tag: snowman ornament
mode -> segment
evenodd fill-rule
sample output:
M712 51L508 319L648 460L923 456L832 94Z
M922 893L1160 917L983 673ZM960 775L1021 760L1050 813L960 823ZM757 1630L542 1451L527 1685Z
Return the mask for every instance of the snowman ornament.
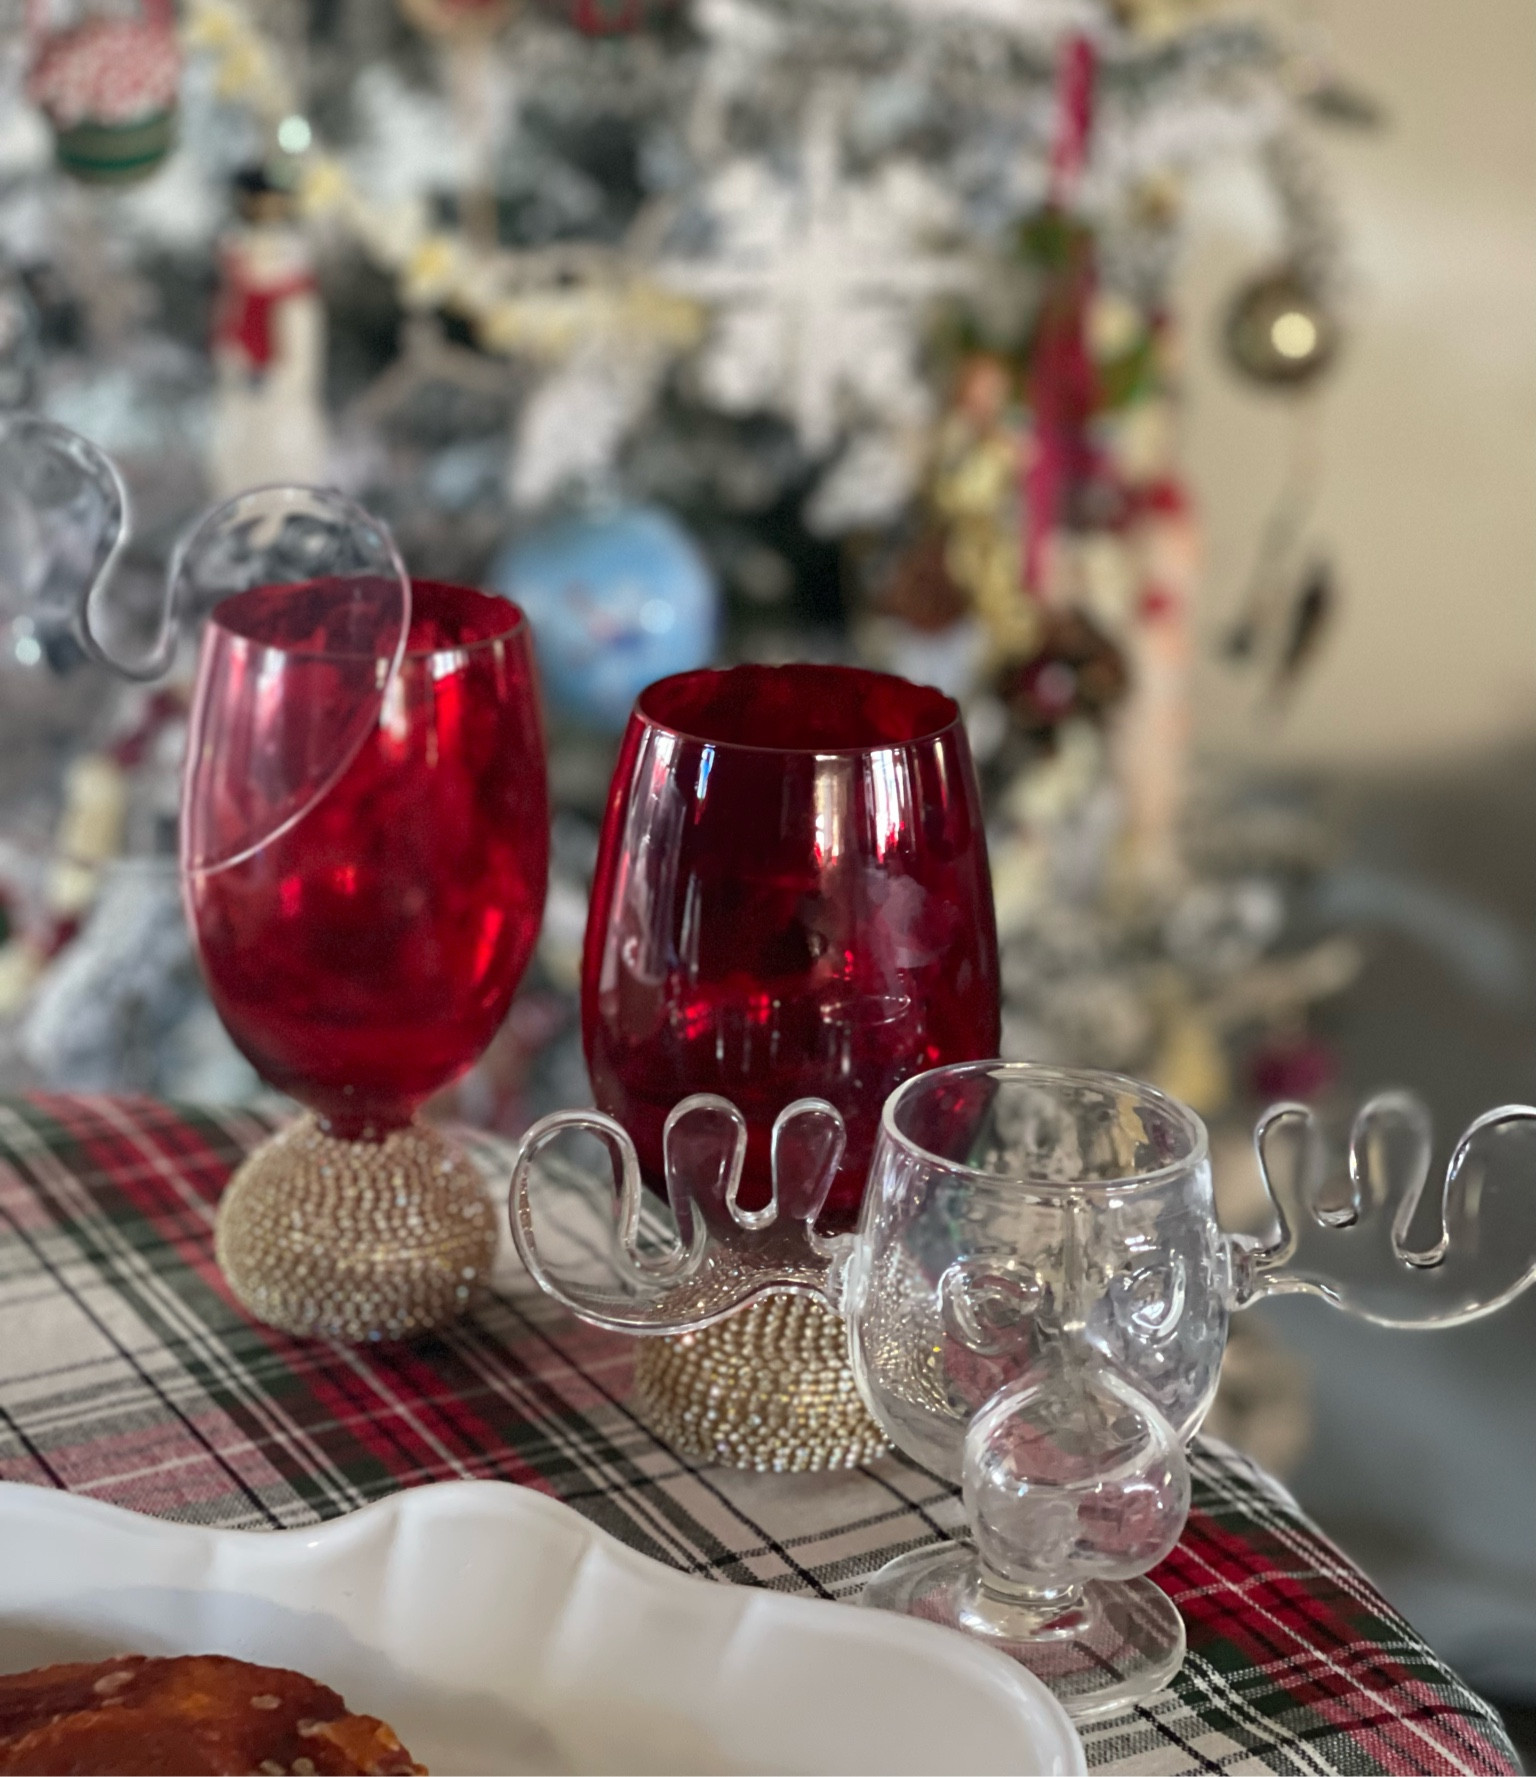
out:
M236 178L236 200L240 222L220 243L220 288L215 312L214 355L217 377L211 470L215 494L224 499L251 487L278 482L314 483L323 480L328 441L322 402L325 320L308 243L294 221L292 195L261 169L249 169Z

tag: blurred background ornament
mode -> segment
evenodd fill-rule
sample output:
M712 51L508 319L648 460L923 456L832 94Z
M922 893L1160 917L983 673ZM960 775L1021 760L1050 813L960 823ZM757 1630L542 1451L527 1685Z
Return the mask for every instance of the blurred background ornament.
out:
M325 317L307 240L295 221L295 199L290 184L274 168L258 165L240 170L233 183L238 225L219 242L219 291L214 312L214 359L218 380L214 409L211 463L213 490L220 498L273 482L317 483L324 479L328 432L323 407Z
M1265 877L1249 877L1226 881L1209 880L1195 883L1181 895L1164 920L1162 936L1169 955L1193 975L1207 979L1232 974L1252 966L1277 941L1285 925L1285 901L1277 885Z
M524 401L517 419L507 479L512 505L520 511L536 510L563 496L581 496L609 480L622 448L650 405L662 366L660 354L644 341L634 341L628 349L597 340L550 371Z
M1097 466L1089 425L1105 403L1087 330L1096 287L1095 238L1090 227L1051 207L1030 220L1021 233L1024 257L1041 270L1043 287L1025 364L1023 393L1029 412L1029 443L1023 467L1024 532L1022 568L1024 587L1036 597L1051 596L1052 552L1060 531L1075 519L1084 499L1091 499Z
M189 55L202 64L205 74L211 76L214 95L223 103L241 108L259 121L268 140L240 147L247 153L279 146L287 153L300 154L314 138L312 129L299 109L296 83L286 55L273 35L260 29L242 0L184 0L182 38ZM287 142L278 141L281 123L292 120ZM202 139L196 146L207 150L215 144ZM218 156L218 166L228 165L227 156Z
M47 0L28 0L28 27L33 52L27 91L53 127L58 165L87 183L129 183L146 177L160 166L174 146L181 66L172 0L140 0L136 18L92 11L67 29L49 27Z
M967 593L956 581L949 568L945 535L938 529L926 529L900 554L879 599L879 608L916 631L930 635L940 635L968 615L971 607Z
M1214 10L1220 0L1110 0L1111 10L1120 23L1137 34L1155 41L1166 40L1189 28L1200 16Z
M653 680L709 663L717 645L720 603L714 575L695 541L671 515L656 507L601 503L550 519L516 537L494 561L489 582L522 607L532 625L542 688L556 712L606 733L619 733L639 692Z
M1335 614L1336 597L1333 573L1328 561L1320 560L1312 564L1301 584L1291 608L1273 678L1273 691L1278 698L1288 696L1302 678L1322 644Z
M1314 1101L1335 1082L1338 1072L1337 1059L1326 1044L1293 1029L1289 1034L1273 1036L1261 1044L1249 1058L1249 1077L1253 1096L1261 1102Z
M999 680L999 693L1020 731L1037 739L1049 739L1061 725L1074 718L1103 719L1126 695L1130 682L1124 653L1082 611L1072 609L1042 613L1037 649L1030 658L1007 667Z
M1329 188L1310 143L1297 128L1277 129L1264 145L1259 160L1279 210L1281 237L1275 262L1245 283L1233 297L1224 320L1224 341L1229 361L1240 374L1263 386L1301 390L1316 384L1335 361L1342 341L1342 317L1346 279L1340 227Z
M948 405L935 426L926 496L945 537L943 559L946 575L964 592L989 635L994 663L1027 657L1039 644L1040 618L1037 603L1023 595L1021 486L1026 443L1015 391L1014 366L1000 353L974 352L957 367Z
M568 0L568 16L575 29L589 37L603 38L629 33L640 27L648 15L645 0Z
M495 181L497 160L518 117L518 91L509 70L488 48L488 39L503 29L515 11L515 0L399 0L404 14L437 43L443 86L455 120L462 165L456 196L458 219L466 235L484 248L495 248L499 232Z
M835 85L825 80L805 98L791 177L767 158L731 158L707 182L702 205L712 244L707 254L666 260L660 270L669 286L710 306L715 320L696 367L705 399L727 412L776 411L793 420L802 448L813 457L824 454L860 419L895 421L928 414L930 401L919 363L918 330L925 310L938 296L962 290L974 281L974 269L962 256L935 248L957 221L947 193L913 158L890 156L871 179L851 180L843 169L843 101Z
M1238 609L1223 638L1222 651L1228 662L1262 672L1268 712L1281 711L1326 642L1338 601L1337 583L1329 561L1307 539L1322 480L1321 427L1317 403L1342 344L1336 229L1309 161L1288 145L1277 145L1268 156L1286 217L1291 251L1285 262L1253 279L1234 296L1224 319L1223 342L1228 361L1248 381L1291 398L1291 437L1282 480L1261 535Z
M1316 290L1293 267L1285 266L1260 274L1236 294L1224 322L1224 339L1229 360L1240 373L1260 385L1285 388L1302 388L1316 381L1330 367L1340 344L1339 324Z
M418 28L433 36L474 40L491 36L504 27L515 11L515 0L398 0L401 12Z
M966 591L957 584L947 565L947 540L941 529L925 529L900 553L875 603L876 614L861 632L861 652L877 665L917 682L934 685L962 703L970 701L977 690L990 647L986 627L974 616ZM973 753L978 751L972 731Z

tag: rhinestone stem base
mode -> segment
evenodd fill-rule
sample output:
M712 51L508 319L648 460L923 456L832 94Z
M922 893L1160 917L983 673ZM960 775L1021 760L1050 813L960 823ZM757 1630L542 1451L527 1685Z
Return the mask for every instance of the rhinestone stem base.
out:
M477 1284L489 1279L496 1248L495 1219L478 1172L455 1146L431 1127L417 1123L374 1141L345 1141L324 1133L307 1114L256 1149L234 1174L220 1201L216 1224L216 1258L234 1294L251 1315L287 1333L362 1341L403 1338L443 1325L465 1309Z
M886 1453L889 1443L860 1400L848 1356L846 1331L840 1319L821 1303L805 1296L771 1295L705 1330L675 1337L647 1337L639 1340L635 1374L635 1406L649 1428L681 1454L727 1466L762 1471L797 1472L853 1467Z

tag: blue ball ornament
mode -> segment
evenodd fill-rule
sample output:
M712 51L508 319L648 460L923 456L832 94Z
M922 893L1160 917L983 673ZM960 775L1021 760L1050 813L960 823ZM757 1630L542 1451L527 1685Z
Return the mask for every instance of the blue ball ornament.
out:
M694 540L672 516L656 507L633 505L594 509L549 520L514 539L492 564L492 586L522 607L531 624L544 694L558 712L611 733L622 729L638 693L655 679L708 664L716 647L720 602L714 575Z

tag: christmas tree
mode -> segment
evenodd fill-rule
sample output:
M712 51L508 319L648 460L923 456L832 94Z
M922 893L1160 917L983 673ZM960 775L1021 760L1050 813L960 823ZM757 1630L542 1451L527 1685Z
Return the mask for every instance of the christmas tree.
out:
M1197 516L1178 467L1180 317L1169 307L1189 179L1214 158L1249 155L1271 181L1281 225L1274 259L1234 299L1226 337L1235 369L1286 392L1310 385L1336 346L1337 244L1305 147L1313 121L1363 121L1368 110L1316 50L1200 0L571 0L568 8L487 0L210 0L11 4L0 156L2 398L72 424L120 462L136 514L118 596L150 602L175 537L209 500L275 478L336 484L389 522L414 573L495 585L530 611L555 732L556 862L541 970L457 1108L515 1128L533 1102L581 1093L569 995L611 739L641 684L710 658L859 658L945 687L964 702L991 804L993 872L1010 989L1008 1052L1130 1067L1210 1110L1226 1098L1237 1033L1295 1032L1299 1008L1347 975L1347 959L1266 955L1285 938L1285 900L1271 859L1206 866L1189 841L1189 662L1199 605ZM11 764L0 811L10 942L0 954L0 1009L18 1076L194 1092L251 1089L195 985L169 864L186 678L151 694L106 687L73 642L67 617L17 593L0 663ZM1304 665L1328 612L1327 585L1259 586L1230 648L1276 686ZM0 574L22 585L26 539L12 520Z

